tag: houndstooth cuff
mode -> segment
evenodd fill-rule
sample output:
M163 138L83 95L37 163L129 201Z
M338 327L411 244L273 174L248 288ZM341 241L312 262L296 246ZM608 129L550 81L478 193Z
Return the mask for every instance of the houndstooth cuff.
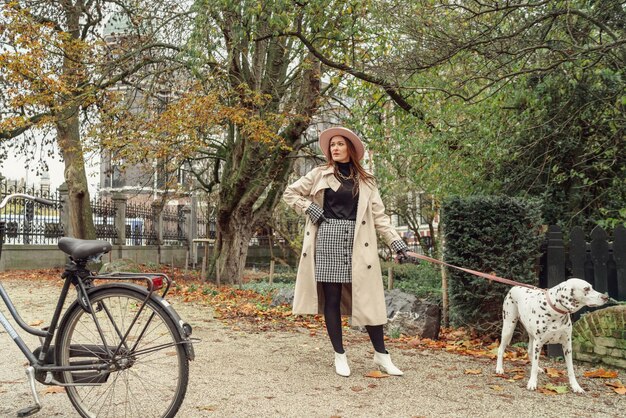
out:
M323 210L321 207L314 203L312 203L305 212L306 213L308 214L313 224L317 224L317 223L322 215L323 217Z
M407 251L410 249L409 248L404 241L400 239L401 240L396 240L391 243L390 246L391 247L393 251L397 252L401 250L405 250Z

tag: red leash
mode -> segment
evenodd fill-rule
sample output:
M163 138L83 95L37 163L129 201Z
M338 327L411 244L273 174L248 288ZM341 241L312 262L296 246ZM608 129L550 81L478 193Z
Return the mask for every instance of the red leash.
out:
M408 251L407 254L412 257L420 259L431 262L436 264L443 265L474 275L498 282L514 286L520 286L529 288L534 289L539 289L538 287L528 284L522 283L508 279L499 277L495 275L485 273L449 264L445 262L423 255L414 252Z
M547 302L552 309L561 314L567 314L570 312L557 308L552 302L547 289L542 289L532 285L518 282L510 279L502 278L498 276L477 271L449 264L439 260L423 255L414 252L408 251L407 254L412 257L452 268L477 276L485 278L489 280L498 282L514 286L519 286L543 291L545 293Z

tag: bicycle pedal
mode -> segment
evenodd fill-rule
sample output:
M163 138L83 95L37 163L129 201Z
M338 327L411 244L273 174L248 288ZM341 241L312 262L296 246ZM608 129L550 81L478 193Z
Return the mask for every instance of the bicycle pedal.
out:
M21 409L17 412L17 417L25 417L30 416L40 411L42 406L38 405L33 405L28 407Z

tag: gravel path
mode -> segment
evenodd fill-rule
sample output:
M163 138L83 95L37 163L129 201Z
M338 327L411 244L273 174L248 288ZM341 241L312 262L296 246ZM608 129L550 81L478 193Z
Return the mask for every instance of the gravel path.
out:
M357 331L347 331L346 346L353 375L347 379L336 375L332 363L332 350L323 331L311 336L308 330L296 329L286 332L260 332L246 324L226 324L212 318L211 307L197 303L184 303L175 299L173 303L180 315L194 327L194 336L203 339L196 346L196 361L192 362L189 388L179 416L187 418L208 417L457 417L622 417L626 406L626 395L616 395L605 384L607 380L583 378L581 373L592 368L581 364L575 364L579 382L588 392L581 395L570 393L552 396L525 390L526 378L510 382L494 374L495 360L475 358L447 353L439 350L403 350L389 346L395 364L405 371L405 376L374 379L363 376L373 369L371 362L373 352L365 336ZM0 417L14 416L17 410L32 403L24 371L25 360L3 328L0 332L3 365L0 369ZM34 289L30 282L4 280L3 284L27 323L49 318L60 287L46 281ZM77 416L64 393L46 393L47 386L36 384L44 407L37 417L72 417ZM21 332L31 348L35 346L37 339ZM541 363L564 371L564 364L546 362ZM464 374L467 369L482 370L480 375ZM626 371L620 371L619 379L626 383ZM546 376L540 376L540 386L546 383ZM2 306L1 311L8 317L8 311ZM515 366L505 363L505 370Z

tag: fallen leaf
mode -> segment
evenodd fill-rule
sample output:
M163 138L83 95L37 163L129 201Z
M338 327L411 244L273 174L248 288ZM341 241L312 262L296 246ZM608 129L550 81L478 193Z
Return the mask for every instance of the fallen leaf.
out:
M369 388L373 389L379 386L375 384L369 384L368 387Z
M599 369L594 371L585 372L583 375L584 377L595 378L617 378L618 374L616 371L606 370L602 368Z
M545 389L553 391L558 394L563 394L568 392L568 387L566 386L556 386L549 383L545 385Z
M378 370L373 370L375 371L371 371L364 375L364 377L377 378L385 378L390 376Z
M216 410L216 406L212 405L206 405L204 406L198 406L197 409L199 410L210 411L214 411Z
M42 324L43 324L44 321L42 320L36 320L29 323L29 326L34 327L38 326Z
M512 380L520 380L525 378L525 375L523 374L517 374L512 377Z
M65 391L64 387L58 386L49 386L42 392L45 394L50 394L65 393Z
M465 369L465 374L476 375L480 375L482 373L482 369Z
M491 385L489 387L493 390L498 391L502 391L505 389L501 386L497 385Z
M543 388L545 387L541 387L537 389L537 392L548 395L552 395L553 396L557 394L555 391L549 389Z
M619 388L624 387L624 386L620 380L617 380L613 382L606 382L605 385L616 388Z
M626 387L620 387L618 388L614 388L613 390L617 393L621 395L626 395Z
M355 387L351 387L351 390L355 392L359 392L364 390L364 388L359 386L353 386Z
M545 369L545 373L550 377L558 377L563 373L557 369L548 367L546 368Z

